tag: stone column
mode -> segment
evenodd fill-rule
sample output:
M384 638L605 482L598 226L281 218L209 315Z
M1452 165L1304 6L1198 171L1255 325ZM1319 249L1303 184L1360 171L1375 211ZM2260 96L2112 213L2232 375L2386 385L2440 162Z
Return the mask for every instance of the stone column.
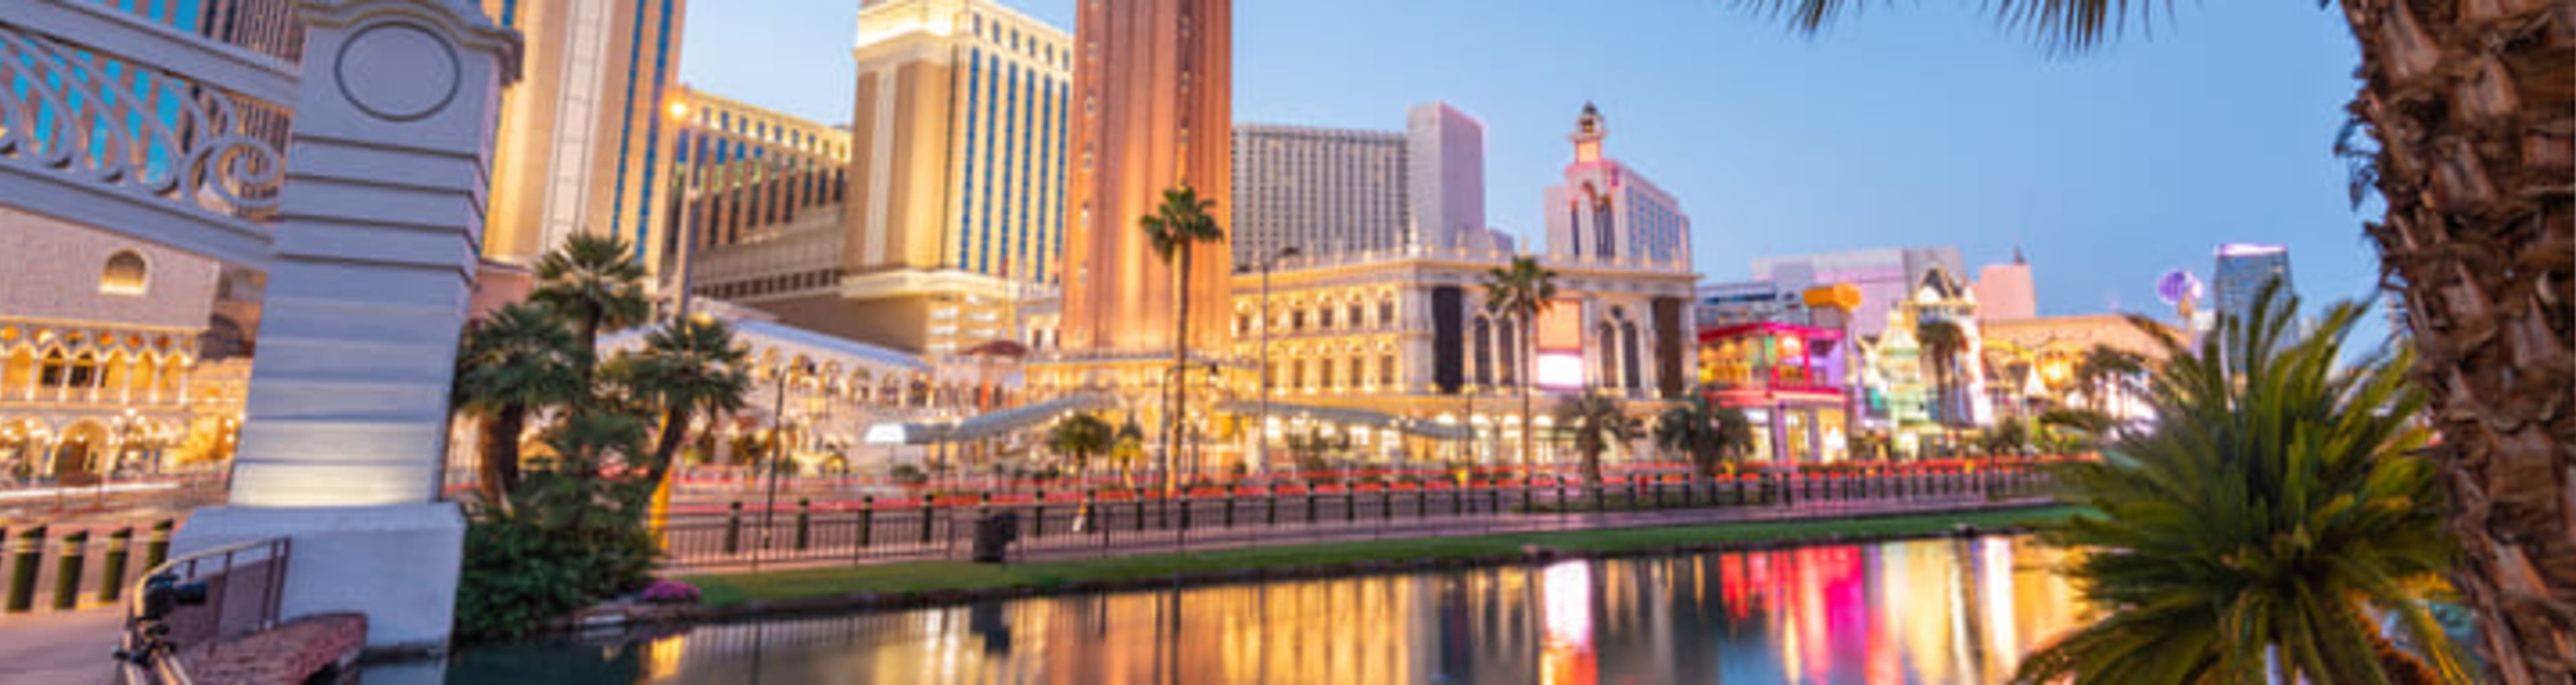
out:
M479 246L495 112L501 88L517 78L518 38L456 0L304 0L297 6L307 31L260 333L262 352L253 366L229 506L200 509L173 543L183 552L252 539L291 537L293 554L281 609L285 618L325 611L362 611L368 616L370 648L442 648L449 634L465 524L456 505L438 499L454 349L466 311Z

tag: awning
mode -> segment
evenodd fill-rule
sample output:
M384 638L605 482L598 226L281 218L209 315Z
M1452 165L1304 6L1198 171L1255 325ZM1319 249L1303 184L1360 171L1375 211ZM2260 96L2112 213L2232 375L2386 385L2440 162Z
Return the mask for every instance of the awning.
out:
M1036 404L985 414L954 422L885 422L871 425L864 434L864 443L874 445L915 445L978 440L1001 437L1017 431L1045 424L1064 414L1113 408L1117 402L1111 397L1095 393L1074 393Z
M1273 417L1303 418L1341 424L1393 430L1422 437L1441 440L1466 440L1472 438L1467 426L1427 421L1361 409L1283 403L1274 401L1269 404L1268 411ZM1217 411L1244 415L1256 415L1261 409L1257 401L1225 400L1217 404Z

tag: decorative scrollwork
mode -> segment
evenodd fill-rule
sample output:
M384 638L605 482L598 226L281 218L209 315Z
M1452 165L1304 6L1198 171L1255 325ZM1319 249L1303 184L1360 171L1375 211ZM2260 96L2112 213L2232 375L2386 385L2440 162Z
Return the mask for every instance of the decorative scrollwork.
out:
M281 149L291 120L282 108L95 49L70 45L20 26L0 22L0 161L71 175L96 183L128 187L171 201L226 215L264 222L273 215L284 176Z

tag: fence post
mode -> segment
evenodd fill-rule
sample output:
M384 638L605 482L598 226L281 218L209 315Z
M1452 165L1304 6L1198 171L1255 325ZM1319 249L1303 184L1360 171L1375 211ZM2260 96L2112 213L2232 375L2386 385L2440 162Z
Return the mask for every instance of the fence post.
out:
M1397 492L1391 489L1381 491L1381 502L1382 520L1391 521L1394 517L1395 505L1393 500Z
M872 537L874 508L873 501L873 496L863 496L861 509L858 518L857 548L864 549L870 545Z
M1463 488L1451 489L1452 499L1452 515L1462 515L1467 513L1468 501Z
M1428 494L1428 490L1416 490L1417 510L1416 519L1427 518L1428 506L1427 507Z
M925 545L930 544L933 540L936 511L934 506L935 494L925 492L920 503L921 525L919 532L919 543Z
M1318 510L1318 496L1309 484L1304 494L1306 509L1305 523L1311 525L1317 522Z
M147 540L142 570L148 571L157 567L167 560L175 521L163 518L152 525Z
M1232 486L1228 486L1228 492L1224 501L1222 528L1231 529L1235 525L1238 494Z
M102 582L97 598L103 603L113 603L119 599L128 562L133 531L132 527L123 527L109 534L109 543L102 565Z
M1193 501L1193 494L1185 490L1180 493L1178 521L1179 529L1185 533L1191 526L1191 513Z
M1273 483L1265 487L1266 510L1265 527L1276 527L1278 510L1277 503L1277 485Z
M35 589L41 557L41 548L45 541L48 531L46 526L39 525L23 532L15 542L13 567L6 593L5 611L9 613L25 613L32 609Z
M723 553L729 555L738 553L740 540L742 502L737 501L729 503L726 527L722 549Z
M793 549L800 552L809 550L810 544L811 507L809 498L799 498L797 505L797 513L795 519L794 544Z
M69 610L75 608L85 560L85 548L88 541L88 530L71 532L60 539L61 549L58 556L52 607L57 610Z
M1045 512L1046 492L1042 489L1037 489L1033 501L1032 516L1033 520L1030 535L1032 539L1044 535Z

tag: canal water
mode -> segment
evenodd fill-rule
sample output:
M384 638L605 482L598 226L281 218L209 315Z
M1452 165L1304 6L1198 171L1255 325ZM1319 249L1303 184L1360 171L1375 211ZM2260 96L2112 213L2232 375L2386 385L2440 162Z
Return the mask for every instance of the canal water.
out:
M2001 681L2027 649L2086 618L2073 590L2052 570L2061 557L2020 537L1991 536L1544 564L1442 572L1024 599L963 606L712 626L607 644L536 644L475 648L448 666L450 684L623 685L635 683L1551 683L1980 683Z

